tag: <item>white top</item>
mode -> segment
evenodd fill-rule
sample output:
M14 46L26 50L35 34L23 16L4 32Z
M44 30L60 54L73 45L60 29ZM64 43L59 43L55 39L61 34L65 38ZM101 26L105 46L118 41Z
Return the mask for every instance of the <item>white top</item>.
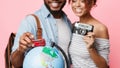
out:
M60 19L56 19L57 24L58 28L58 46L59 46L63 49L66 54L67 56L68 54L68 52L67 51L70 40L71 35L70 35L68 26L67 25L63 20L62 18ZM65 68L66 68L66 62L65 64Z
M68 45L70 41L70 36L69 29L67 25L63 20L62 18L60 19L56 19L57 24L58 28L58 45L63 49L67 56L67 51Z
M72 59L73 67L74 68L97 68L95 64L92 59L91 59L88 51L86 47L86 43L84 42L83 37L84 36L80 35L73 33L72 41L70 46L70 50L69 51ZM99 54L103 57L104 57L104 58L108 63L109 49L109 41L110 40L101 38L97 38L96 37L95 42L94 44Z

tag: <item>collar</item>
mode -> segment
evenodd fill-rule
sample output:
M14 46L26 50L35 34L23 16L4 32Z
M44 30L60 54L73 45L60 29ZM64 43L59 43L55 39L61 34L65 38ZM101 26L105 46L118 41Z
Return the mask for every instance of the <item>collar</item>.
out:
M44 15L43 15L45 18L51 15L51 14L45 5L46 4L42 5L41 9L40 9Z

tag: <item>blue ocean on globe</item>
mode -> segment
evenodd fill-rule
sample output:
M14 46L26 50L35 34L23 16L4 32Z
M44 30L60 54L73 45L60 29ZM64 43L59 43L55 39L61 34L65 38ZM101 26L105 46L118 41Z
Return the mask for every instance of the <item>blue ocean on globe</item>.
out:
M61 54L62 53L58 53L60 52L55 48L53 48L49 46L44 46L46 47L36 47L30 50L26 55L23 62L23 68L65 68L65 63L63 58Z

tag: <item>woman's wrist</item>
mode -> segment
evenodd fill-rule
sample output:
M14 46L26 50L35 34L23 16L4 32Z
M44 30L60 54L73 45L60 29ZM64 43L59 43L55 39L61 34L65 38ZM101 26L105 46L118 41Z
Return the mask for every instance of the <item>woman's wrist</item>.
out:
M94 47L94 45L92 44L87 44L87 49L93 49Z
M90 48L88 48L89 53L94 52L97 50L93 47Z

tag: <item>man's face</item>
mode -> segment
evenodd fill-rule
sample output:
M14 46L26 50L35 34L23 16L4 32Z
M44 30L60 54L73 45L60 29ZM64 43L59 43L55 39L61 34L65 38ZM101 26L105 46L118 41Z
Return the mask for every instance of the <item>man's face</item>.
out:
M61 10L64 6L66 2L66 0L44 0L44 2L46 6L50 11L51 12L57 12L61 11Z

